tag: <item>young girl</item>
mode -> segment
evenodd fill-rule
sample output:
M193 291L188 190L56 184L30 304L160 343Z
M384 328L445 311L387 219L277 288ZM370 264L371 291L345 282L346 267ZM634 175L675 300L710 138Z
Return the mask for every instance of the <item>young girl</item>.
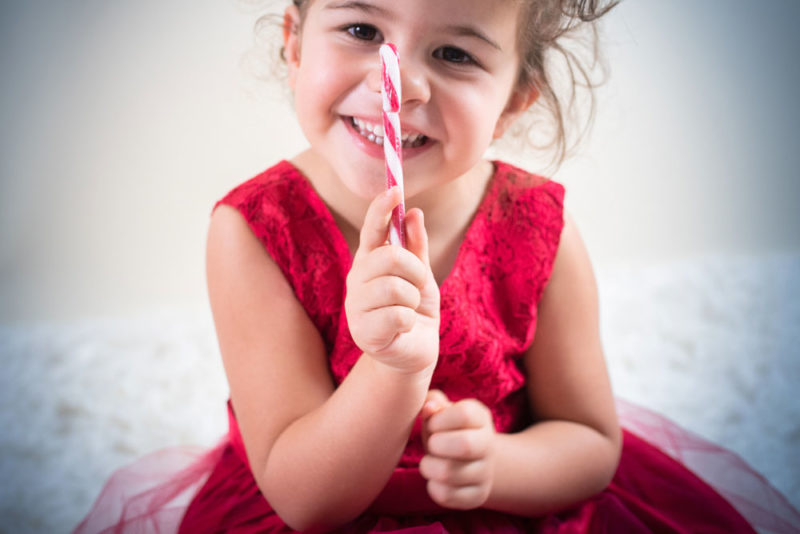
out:
M750 523L712 487L641 437L620 428L599 338L597 294L591 266L576 226L563 211L561 185L501 162L483 160L484 151L540 98L555 107L557 139L563 141L562 124L545 59L567 31L594 21L611 8L582 0L294 0L284 17L284 54L298 119L310 148L235 188L216 205L209 229L207 263L210 300L231 393L229 434L219 446L160 487L130 501L113 530L132 529L187 532L389 531L422 532L753 532ZM384 190L379 45L394 42L401 58L407 249L387 244L390 213L402 200L399 189ZM78 531L100 531L99 504ZM190 495L189 506L170 507L181 491Z

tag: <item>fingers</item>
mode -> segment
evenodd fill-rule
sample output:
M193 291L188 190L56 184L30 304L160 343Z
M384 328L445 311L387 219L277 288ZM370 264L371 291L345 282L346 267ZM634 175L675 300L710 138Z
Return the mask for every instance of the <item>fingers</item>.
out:
M430 390L420 414L423 420L423 441L427 453L434 456L458 460L478 460L486 456L490 449L494 433L494 428L491 414L486 406L474 399L468 399L453 403L439 390Z
M435 414L452 405L452 403L442 391L437 389L433 389L428 391L420 413L420 417L422 421L422 441L427 450L427 444L430 433L428 426L428 420Z
M487 454L490 448L492 435L487 432L483 432L479 429L464 429L442 432L431 432L428 437L426 450L429 454L438 457L466 461L482 460Z
M393 187L375 198L369 205L360 234L360 248L367 252L374 250L384 245L387 241L389 226L393 209L403 201L402 194L399 187ZM424 217L421 209L415 208L406 212L405 221L408 249L429 267L428 243L427 234L424 227Z
M420 210L413 210L410 218L413 250L389 245L387 240L392 211L402 200L402 192L395 187L377 196L369 205L360 234L360 242L346 280L345 310L347 322L353 341L368 356L389 366L408 372L432 371L438 358L439 346L439 293L427 257L427 239Z
M387 308L403 307L412 312L419 308L427 278L424 265L409 252L399 247L389 246L382 246L368 254L360 255L349 274L347 282L348 291L346 305L348 312L367 313L386 308L382 313L372 315L370 331L377 327L383 330L396 326L396 317L399 313L404 320L408 319L408 313ZM389 319L383 324L377 322L383 319ZM409 331L403 325L401 332Z
M440 312L440 293L430 265L428 237L424 225L424 218L421 210L414 208L407 213L406 220L407 249L425 265L426 279L424 286L419 286L421 291L421 301L417 311L421 314L438 320Z
M467 399L452 404L441 391L431 390L422 409L424 445L426 452L419 465L421 474L427 481L427 491L433 500L443 506L456 509L467 509L482 506L488 497L492 486L495 430L491 413L485 405L474 399Z
M402 193L398 186L389 189L385 192L379 195L370 203L361 229L359 250L363 250L369 252L385 244L387 240L392 210L396 206L402 202Z
M415 310L418 306L421 299L419 290L407 281L398 277L383 277L367 282L362 290L365 295L365 311L392 306L401 306Z
M427 491L432 500L441 506L452 509L461 510L468 510L479 507L484 505L488 497L490 488L484 484L476 484L459 486L440 482L433 480L428 480L427 485Z
M410 251L421 260L426 267L430 268L428 236L424 226L424 219L423 212L417 208L413 208L406 213L405 224L406 228L407 248Z
M482 403L474 399L465 399L455 404L449 403L448 409L439 411L431 416L427 423L428 430L433 433L451 430L456 430L468 428L482 428L485 426L493 425L491 411Z
M420 415L423 420L427 420L433 415L439 412L452 404L452 403L442 391L437 389L433 389L428 391L426 398L421 411Z
M369 261L359 262L361 268L359 276L363 281L367 282L386 275L396 276L404 279L414 286L420 289L424 286L427 280L427 274L425 265L412 255L409 251L396 246L382 246L369 252ZM360 252L362 259L366 257L366 253Z
M361 339L362 349L375 354L379 353L392 343L399 334L411 331L416 322L416 314L412 309L401 306L390 306L374 310L370 314L369 328L367 328Z
M429 455L425 455L421 460L419 464L420 474L427 480L454 486L465 486L482 482L487 477L488 463L484 461L462 461L440 458Z

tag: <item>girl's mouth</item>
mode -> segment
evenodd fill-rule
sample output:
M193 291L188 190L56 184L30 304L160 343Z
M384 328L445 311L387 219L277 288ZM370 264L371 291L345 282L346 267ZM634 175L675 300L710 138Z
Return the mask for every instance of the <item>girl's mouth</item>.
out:
M360 119L353 117L348 117L347 119L354 130L366 140L377 145L382 146L384 133L382 124L376 124ZM402 149L422 147L428 140L427 136L417 133L410 134L408 133L402 133Z

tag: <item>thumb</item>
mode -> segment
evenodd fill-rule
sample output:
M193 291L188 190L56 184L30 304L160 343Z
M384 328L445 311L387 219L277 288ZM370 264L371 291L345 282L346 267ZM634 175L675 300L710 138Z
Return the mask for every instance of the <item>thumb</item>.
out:
M437 389L433 389L428 392L424 403L420 413L421 423L422 421L421 436L423 445L426 451L428 440L431 433L428 428L428 422L431 417L453 404L442 391Z
M399 187L394 187L380 194L372 201L367 210L360 234L360 242L359 249L370 251L385 244L389 230L389 224L393 208L402 202L402 193Z
M425 420L451 405L453 404L442 391L437 389L433 389L428 391L427 395L420 413L421 419Z

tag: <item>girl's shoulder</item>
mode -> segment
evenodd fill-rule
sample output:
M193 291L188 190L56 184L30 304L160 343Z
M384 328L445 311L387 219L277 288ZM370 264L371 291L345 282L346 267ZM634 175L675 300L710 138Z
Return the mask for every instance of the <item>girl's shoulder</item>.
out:
M306 177L289 161L283 160L268 169L236 186L215 203L213 213L219 205L226 205L238 211L248 224L251 230L273 256L285 256L292 259L299 259L314 246L335 241L338 247L336 225L326 206Z
M487 215L491 220L518 223L524 220L541 223L545 221L552 221L560 232L563 220L565 190L563 185L549 178L533 173L511 164L501 161L494 161L495 169L492 186L487 196Z
M237 232L249 234L240 238L255 238L292 288L301 304L323 334L329 337L335 330L336 314L332 312L332 303L340 302L343 285L349 265L349 254L346 243L338 232L334 220L306 177L289 161L282 161L236 186L215 204L215 209L220 206L230 207L239 214L246 224L230 224Z
M494 181L499 183L504 189L511 193L524 194L534 192L538 194L542 194L551 195L563 201L564 189L563 185L547 177L529 171L510 163L499 160L495 160L493 163L495 167Z
M234 187L213 205L215 210L221 204L228 205L240 211L247 220L251 220L259 210L271 209L279 211L285 211L294 207L286 200L310 197L309 184L295 167L288 161L282 160L266 170Z

